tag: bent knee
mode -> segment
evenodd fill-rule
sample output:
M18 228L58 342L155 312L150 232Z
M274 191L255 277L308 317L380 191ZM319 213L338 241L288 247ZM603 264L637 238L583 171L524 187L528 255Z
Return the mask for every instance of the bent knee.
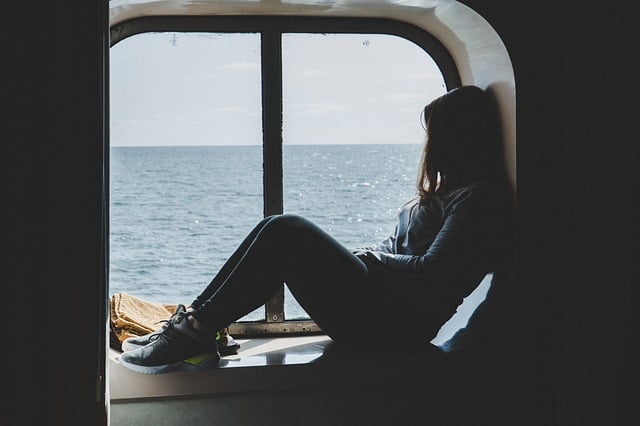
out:
M289 237L296 238L309 233L307 232L299 232L302 230L307 230L312 232L317 228L315 224L303 217L296 214L284 214L280 215L271 216L268 222L263 230L268 234L277 236L280 239Z
M270 217L269 225L271 226L294 227L305 226L312 223L307 219L299 215L295 214L288 214L275 215Z

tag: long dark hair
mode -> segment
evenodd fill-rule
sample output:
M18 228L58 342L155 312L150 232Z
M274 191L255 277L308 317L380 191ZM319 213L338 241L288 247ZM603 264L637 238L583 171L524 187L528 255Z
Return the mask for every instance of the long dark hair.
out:
M424 109L424 118L426 125L426 141L421 160L417 183L418 195L422 198L442 190L449 190L474 182L503 183L505 173L501 134L496 103L492 96L487 92L475 86L463 86L452 90L428 104Z

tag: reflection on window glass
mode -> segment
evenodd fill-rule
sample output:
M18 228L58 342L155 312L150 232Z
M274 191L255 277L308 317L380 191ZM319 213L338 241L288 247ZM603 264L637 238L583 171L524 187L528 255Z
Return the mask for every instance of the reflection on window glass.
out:
M110 88L111 92L110 225L110 292L122 291L148 300L171 304L190 303L204 288L243 238L263 216L260 64L260 36L255 34L154 33L137 35L115 45L111 51ZM264 320L263 306L242 320Z
M392 231L398 210L415 192L415 181L424 131L420 123L421 109L431 100L445 93L444 79L436 64L426 52L408 40L396 36L347 34L284 34L283 39L283 150L284 212L301 214L315 222L349 248L367 246L386 238ZM286 288L285 297L285 319L309 318Z

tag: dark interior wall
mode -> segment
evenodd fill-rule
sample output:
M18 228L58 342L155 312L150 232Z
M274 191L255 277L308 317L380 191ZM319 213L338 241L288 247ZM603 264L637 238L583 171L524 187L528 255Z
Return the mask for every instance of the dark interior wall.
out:
M477 423L506 424L622 424L630 409L630 384L628 373L632 357L631 288L638 280L638 247L639 151L633 119L638 67L637 39L630 14L580 2L505 2L498 0L465 0L494 26L505 42L515 68L517 89L519 266L512 304L491 348L479 353L478 377L492 380L486 386L476 383L465 398L442 402L443 409L471 406L485 407ZM3 114L2 172L3 284L9 308L4 347L10 361L3 364L3 384L8 383L7 424L100 424L104 417L104 401L96 400L96 376L102 362L97 340L104 331L98 317L105 305L98 299L101 261L100 230L101 138L103 43L106 1L71 1L59 5L10 5L4 12L3 98L10 103Z
M511 55L516 77L517 113L518 237L519 267L513 303L501 338L507 357L524 357L515 370L539 385L517 387L513 377L506 380L518 391L513 395L514 405L525 399L551 401L553 418L540 418L531 424L594 425L606 424L619 425L631 421L629 368L633 335L631 288L638 280L638 191L638 162L640 154L633 119L636 109L638 58L638 34L631 16L620 8L609 8L597 2L510 2L469 0L464 2L486 18L501 36ZM520 341L514 351L509 348L512 341Z
M639 60L637 23L623 9L607 10L599 6L576 4L572 11L575 24L569 38L566 66L569 72L565 83L571 99L576 99L567 115L567 140L569 169L567 207L568 214L566 263L569 274L563 289L558 322L558 421L564 424L632 424L633 417L628 399L630 395L629 375L631 343L638 330L632 324L631 313L637 309L631 297L631 287L640 280L634 264L639 260L637 227L639 198L637 192L638 161L640 153L633 117L636 113L637 77Z
M9 410L0 423L11 425L99 425L104 417L104 401L97 401L96 380L103 357L98 349L99 338L106 332L99 322L100 312L105 308L98 295L101 272L100 222L103 89L102 67L107 1L72 1L66 2L13 2L3 9L3 39L8 40L2 63L3 96L8 112L2 127L2 240L9 248L3 252L3 277L1 281L9 311L6 318L12 324L3 335L4 358L2 380L8 399L2 403Z

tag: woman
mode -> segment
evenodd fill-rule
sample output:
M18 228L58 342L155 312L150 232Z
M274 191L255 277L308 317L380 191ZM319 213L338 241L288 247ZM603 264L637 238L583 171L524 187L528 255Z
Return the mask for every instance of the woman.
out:
M419 171L416 196L401 209L395 229L391 236L378 245L350 251L307 219L293 215L270 216L261 221L246 238L203 292L187 309L181 306L163 328L149 335L125 341L121 364L136 371L153 374L169 371L208 368L217 365L219 358L215 342L215 332L265 303L285 282L299 303L323 330L336 341L362 349L379 350L381 336L418 336L430 341L461 302L495 266L504 248L505 234L506 190L497 116L491 97L475 86L465 86L451 91L427 105L424 110L427 136ZM389 318L402 319L403 327L399 329ZM365 318L368 327L360 327Z

